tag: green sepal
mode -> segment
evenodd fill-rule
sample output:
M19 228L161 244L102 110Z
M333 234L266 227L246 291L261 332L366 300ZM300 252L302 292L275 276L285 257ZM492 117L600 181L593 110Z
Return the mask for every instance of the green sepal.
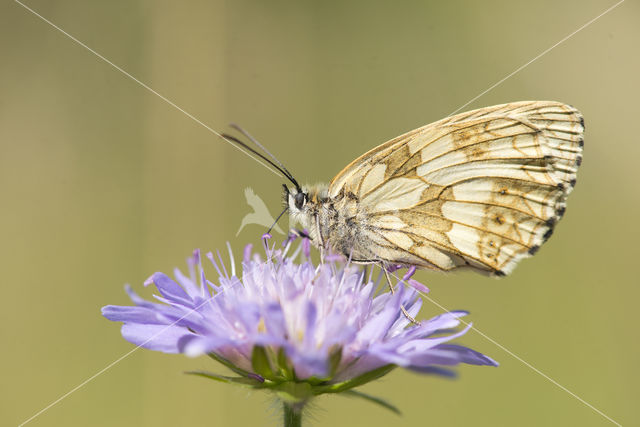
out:
M310 384L306 382L293 382L289 381L274 385L271 388L283 402L290 404L299 404L306 401L314 396L314 387Z
M187 371L186 374L198 376L229 384L234 384L256 388L268 388L269 384L250 377L230 377L216 374L206 371Z
M335 375L340 364L342 357L342 346L333 346L337 348L331 349L329 360L329 376L332 377Z
M248 377L251 373L240 368L235 365L231 362L224 358L214 353L208 353L209 358L210 357L214 360L222 364L229 369L235 373L244 377Z
M393 412L398 415L402 415L400 410L392 404L380 398L364 393L354 390L348 390L343 393L343 395L353 397L358 397L366 400L372 403L376 404Z
M294 380L295 376L293 370L291 369L289 361L283 348L279 348L276 358L278 366L279 373L282 378L286 380Z
M395 369L396 365L390 364L378 368L346 381L338 383L315 387L315 394L332 393L338 393L346 391L382 377L394 369Z
M271 379L274 378L274 373L266 351L264 347L260 346L254 346L252 352L251 361L254 372L262 376L262 377Z

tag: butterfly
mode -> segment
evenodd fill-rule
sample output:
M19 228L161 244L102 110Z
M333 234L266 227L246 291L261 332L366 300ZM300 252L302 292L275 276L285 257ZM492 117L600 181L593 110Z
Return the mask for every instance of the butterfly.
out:
M566 104L550 101L523 101L487 107L451 116L406 133L372 149L349 164L326 185L301 187L289 171L247 133L242 132L272 157L273 162L261 155L293 184L292 189L283 184L285 205L292 221L307 230L312 243L324 252L331 249L358 263L376 263L386 268L395 265L430 269L447 272L460 269L468 269L495 276L503 276L512 272L519 261L536 253L542 244L548 240L565 211L567 197L576 184L576 173L582 161L584 122L581 112ZM260 154L237 139L229 137L255 154Z

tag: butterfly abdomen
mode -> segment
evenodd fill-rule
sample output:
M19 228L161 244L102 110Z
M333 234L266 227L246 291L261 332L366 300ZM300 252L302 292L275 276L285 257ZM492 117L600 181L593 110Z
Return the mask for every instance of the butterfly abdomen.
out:
M343 192L336 197L328 199L324 202L319 210L319 224L323 240L328 248L349 258L355 262L377 262L376 253L371 251L372 247L365 234L368 227L368 215L363 211L358 197L350 192Z

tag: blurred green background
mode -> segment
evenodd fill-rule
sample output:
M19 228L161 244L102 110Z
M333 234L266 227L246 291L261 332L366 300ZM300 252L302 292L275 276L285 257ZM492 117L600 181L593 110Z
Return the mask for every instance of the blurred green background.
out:
M100 309L105 304L129 304L122 285L127 282L148 296L141 284L151 273L181 267L193 248L217 249L229 241L237 251L264 231L250 225L236 238L241 218L250 211L242 192L249 185L267 202L273 214L279 212L282 181L172 107L12 1L0 5L0 220L2 291L0 331L0 425L17 425L134 347L120 337L118 325L101 318ZM374 146L408 130L442 118L609 7L614 1L373 2L369 1L27 1L28 5L213 128L228 131L227 122L239 122L271 149L302 182L327 181L352 159ZM431 297L444 307L469 310L478 329L623 425L640 425L637 407L640 353L638 334L638 218L640 214L638 116L640 61L640 6L629 0L467 107L471 109L514 100L547 99L567 102L582 110L587 124L584 162L565 217L554 236L535 258L523 262L511 277L497 281L469 273L449 276L421 272L418 278L432 289ZM366 403L337 396L319 399L312 415L314 425L351 426L573 425L598 426L611 423L473 330L459 341L500 361L499 369L462 367L455 381L397 371L363 390L395 402L405 412L401 418ZM176 426L279 425L279 407L267 396L181 374L190 368L223 371L206 358L193 359L141 350L129 356L31 422L35 426L97 425ZM443 310L425 301L422 318Z

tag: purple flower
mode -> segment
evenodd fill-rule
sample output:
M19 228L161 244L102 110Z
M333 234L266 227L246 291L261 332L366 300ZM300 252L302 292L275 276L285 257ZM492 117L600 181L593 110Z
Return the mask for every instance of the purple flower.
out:
M103 315L110 320L124 322L121 333L125 339L144 348L170 353L184 353L190 356L209 355L235 372L239 377L229 377L203 372L197 374L225 382L233 382L258 388L269 388L285 399L303 402L317 394L343 392L377 378L398 366L422 373L451 374L445 367L461 363L498 366L493 360L471 349L449 343L467 332L471 324L455 332L465 311L448 312L415 325L400 312L402 304L415 319L423 303L415 291L417 281L411 287L399 286L395 294L389 292L379 275L375 282L360 269L332 256L329 263L316 265L307 259L296 263L306 246L300 246L289 256L291 241L281 250L267 249L267 260L252 252L250 245L245 249L241 276L236 273L232 253L229 272L218 253L217 259L210 253L206 256L217 273L217 282L207 280L198 250L189 261L189 275L175 269L175 281L162 273L154 273L144 284L155 284L159 294L155 303L144 300L127 287L127 292L136 306L107 306L102 309Z

